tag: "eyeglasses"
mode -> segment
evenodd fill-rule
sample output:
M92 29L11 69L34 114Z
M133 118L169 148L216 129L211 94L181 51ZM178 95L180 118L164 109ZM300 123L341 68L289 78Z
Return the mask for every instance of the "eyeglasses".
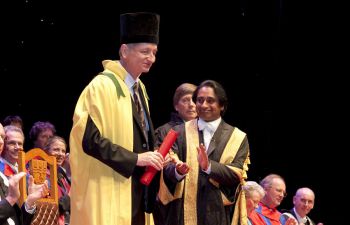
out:
M269 188L273 188L277 193L282 194L284 198L287 196L287 192L281 189L271 187Z

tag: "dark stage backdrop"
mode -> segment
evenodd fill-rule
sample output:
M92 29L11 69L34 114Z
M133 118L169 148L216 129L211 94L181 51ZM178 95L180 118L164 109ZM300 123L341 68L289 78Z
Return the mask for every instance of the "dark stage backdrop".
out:
M251 164L247 179L259 181L269 173L278 173L286 179L288 196L279 208L291 208L293 195L297 188L307 186L316 192L316 204L310 216L316 221L334 225L346 224L333 201L347 194L340 187L336 176L342 169L340 151L334 138L334 118L327 113L334 108L328 90L331 80L319 75L328 70L330 47L324 42L321 49L318 43L326 40L324 34L328 17L316 9L326 7L318 5L311 16L307 9L283 0L219 2L205 1L191 4L187 1L163 1L159 0L114 2L105 0L92 1L44 0L13 0L0 2L1 33L0 38L0 77L1 93L0 120L9 115L20 115L24 121L24 129L26 136L35 121L50 121L56 126L58 134L68 139L72 123L72 114L79 95L88 82L102 69L101 60L106 59L117 59L119 43L119 13L135 11L152 11L161 14L159 51L156 62L150 73L140 76L147 88L150 98L151 115L156 128L168 121L172 110L172 96L176 87L183 82L198 84L203 80L212 79L221 83L227 91L230 103L224 119L229 123L240 128L248 134L251 151ZM27 150L32 144L28 137L26 141Z

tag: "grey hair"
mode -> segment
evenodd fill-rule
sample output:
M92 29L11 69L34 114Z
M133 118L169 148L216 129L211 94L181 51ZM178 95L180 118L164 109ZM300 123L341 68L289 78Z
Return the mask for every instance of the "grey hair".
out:
M244 192L246 197L250 198L252 195L255 190L260 196L262 199L265 195L265 192L262 186L260 186L257 182L253 181L247 181L242 187L242 188Z
M18 127L13 125L8 125L4 127L5 134L7 134L7 132L12 132L10 131L15 132L17 132L21 134L23 138L24 141L25 137L25 136L21 128Z
M278 178L276 179L280 179L285 183L284 179L279 175L275 174L270 174L266 176L260 183L260 184L264 189L268 188L272 186L272 183L273 179Z
M177 87L173 97L173 106L175 107L178 103L180 99L184 96L188 94L193 94L196 89L196 85L189 83L184 83Z

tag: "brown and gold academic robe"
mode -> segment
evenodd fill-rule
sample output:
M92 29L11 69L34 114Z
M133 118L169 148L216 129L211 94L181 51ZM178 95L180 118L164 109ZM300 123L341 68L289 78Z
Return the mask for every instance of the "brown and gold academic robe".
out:
M211 165L211 171L209 175L200 169L197 158L197 148L203 141L201 133L197 127L197 119L182 124L173 128L179 132L179 136L174 146L174 150L180 160L186 162L191 168L189 173L179 182L175 176L175 165L171 164L164 169L162 183L159 195L163 204L169 204L169 214L166 221L168 225L220 225L243 224L239 222L244 217L246 222L246 215L245 200L241 193L241 186L244 182L248 168L249 160L249 146L246 134L241 131L237 128L231 126L222 120L213 136L208 149L208 154ZM233 218L235 207L240 210L235 212L235 220Z

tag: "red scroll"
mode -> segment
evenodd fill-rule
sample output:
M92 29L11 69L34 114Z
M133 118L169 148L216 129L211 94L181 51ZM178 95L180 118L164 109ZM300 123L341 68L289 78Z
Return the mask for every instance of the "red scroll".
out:
M170 129L163 141L158 151L161 155L165 158L176 139L178 135L178 132L177 132L172 129ZM150 184L153 178L158 171L153 167L152 166L148 166L146 169L145 173L142 176L140 180L141 183L147 186Z

